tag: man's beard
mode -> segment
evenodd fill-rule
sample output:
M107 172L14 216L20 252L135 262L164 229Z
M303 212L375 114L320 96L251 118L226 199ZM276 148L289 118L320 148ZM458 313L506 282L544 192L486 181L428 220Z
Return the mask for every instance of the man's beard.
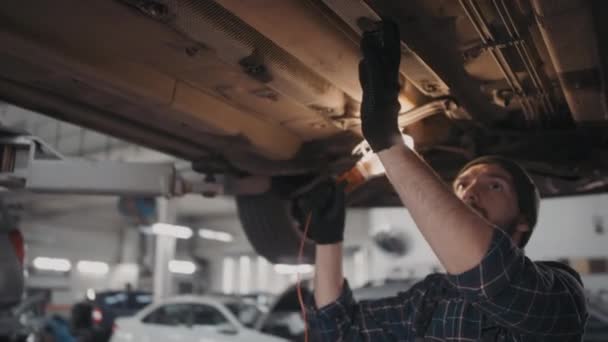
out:
M517 229L517 220L515 219L514 221L509 224L504 225L501 227L500 228L509 235L512 239Z
M492 224L496 226L505 232L512 237L516 231L518 222L517 218L515 218L509 222L504 223L498 222L493 222L490 218L488 214L487 210L474 204L467 204L472 210Z
M486 210L474 204L468 204L469 207L478 214L487 220L489 220L488 214Z

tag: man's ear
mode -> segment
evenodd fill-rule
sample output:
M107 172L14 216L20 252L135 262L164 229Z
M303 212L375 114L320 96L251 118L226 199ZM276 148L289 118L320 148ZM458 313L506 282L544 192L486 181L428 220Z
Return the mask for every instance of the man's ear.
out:
M511 237L513 240L517 245L521 245L521 242L526 233L530 231L531 230L529 224L525 218L521 215L520 215L512 229Z
M520 233L529 232L530 230L530 226L527 219L522 215L519 215L515 228L515 232L522 232Z

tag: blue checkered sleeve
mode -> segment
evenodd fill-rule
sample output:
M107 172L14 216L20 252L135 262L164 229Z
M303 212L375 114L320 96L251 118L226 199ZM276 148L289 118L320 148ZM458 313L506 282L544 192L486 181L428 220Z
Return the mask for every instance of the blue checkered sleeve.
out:
M309 330L315 333L316 340L323 341L346 341L393 340L398 336L400 341L404 334L414 334L413 324L424 293L422 285L418 285L405 292L401 292L396 296L375 300L356 302L347 281L345 280L341 295L336 301L318 309L311 303L307 311L307 319Z
M563 267L558 268L534 262L524 255L523 250L517 247L506 233L499 229L495 229L494 235L486 256L479 265L464 273L455 275L448 275L448 279L456 286L461 295L494 321L515 333L551 337L561 337L579 335L583 332L586 319L585 299L582 287L571 271Z

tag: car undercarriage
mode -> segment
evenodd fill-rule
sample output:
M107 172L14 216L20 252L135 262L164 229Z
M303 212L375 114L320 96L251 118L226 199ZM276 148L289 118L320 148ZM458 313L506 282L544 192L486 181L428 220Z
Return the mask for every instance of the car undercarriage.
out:
M400 127L415 141L416 150L448 183L463 164L479 155L498 154L516 159L531 172L544 197L604 192L608 189L608 156L607 47L600 42L608 35L608 24L601 19L608 13L608 3L603 1L487 0L434 1L346 0L275 0L253 1L223 0L145 0L93 1L59 0L51 2L18 1L0 4L0 99L5 101L158 150L189 161L195 170L205 175L261 176L273 179L272 198L264 197L268 209L285 204L292 194L318 176L337 176L351 168L361 157L351 152L362 141L359 112L361 93L357 72L360 34L381 17L389 17L400 25L402 42ZM385 177L375 178L349 195L349 205L362 207L402 205ZM259 214L261 197L239 199L241 219L251 221L253 211ZM244 224L250 238L260 235L257 224ZM273 225L291 223L286 216Z

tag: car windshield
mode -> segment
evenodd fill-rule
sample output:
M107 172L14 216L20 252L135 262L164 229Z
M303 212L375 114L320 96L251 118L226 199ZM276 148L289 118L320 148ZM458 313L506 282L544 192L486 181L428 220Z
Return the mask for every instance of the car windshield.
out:
M152 295L144 292L128 292L118 291L116 292L109 292L97 294L96 300L95 301L102 306L114 310L118 314L128 315L137 311L138 311L152 302Z
M224 304L235 316L242 324L252 329L257 320L262 313L262 311L255 304L243 302L228 302Z

